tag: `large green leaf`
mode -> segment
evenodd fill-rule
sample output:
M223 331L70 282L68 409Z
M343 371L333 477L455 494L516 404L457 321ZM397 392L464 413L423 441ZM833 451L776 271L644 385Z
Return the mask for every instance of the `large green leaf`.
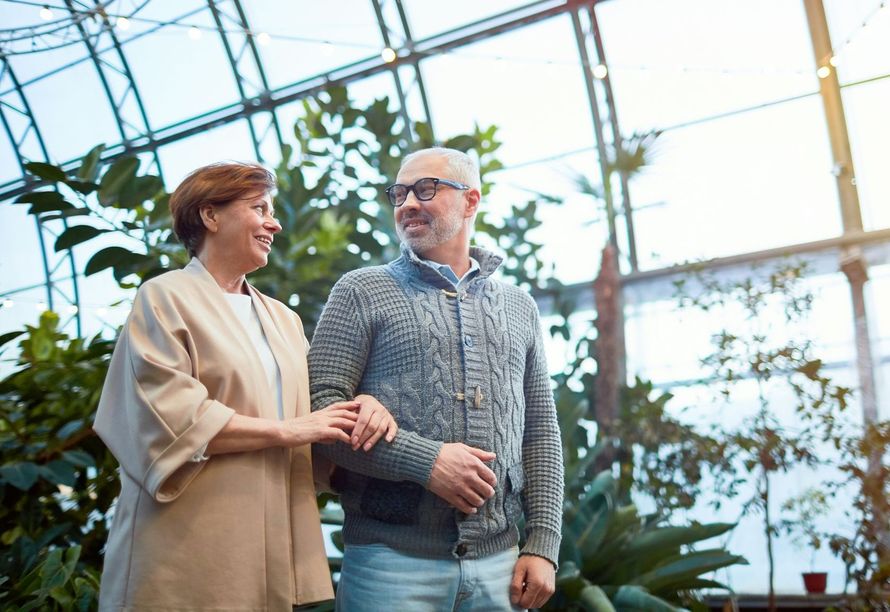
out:
M125 248L117 246L112 246L101 250L94 254L85 267L84 273L86 277L111 267L128 266L147 259L145 255L133 252Z
M35 464L31 462L18 462L5 465L0 468L0 475L6 482L23 491L27 491L36 481L39 475L39 467Z
M99 235L108 231L108 230L98 228L88 225L78 225L69 227L60 234L55 243L54 247L56 252L67 249L91 239Z
M80 167L77 172L77 177L82 181L94 182L97 178L100 158L102 153L105 149L105 144L100 144L92 149L82 158Z
M134 179L139 166L139 160L135 157L124 157L115 161L105 173L102 178L99 185L99 201L104 205L109 205L114 203L121 192L127 184Z
M42 476L54 484L69 486L73 486L76 484L77 474L74 466L67 461L60 459L49 462L39 468Z
M648 612L679 612L683 610L649 593L637 586L623 585L618 590L613 599L618 610L626 609L635 610L644 610Z
M39 162L31 162L25 164L25 167L28 172L38 177L49 181L56 182L65 181L67 177L65 172L59 167L51 164Z
M628 555L646 556L661 551L669 551L683 545L705 540L722 534L732 529L736 525L732 523L714 523L712 524L697 524L689 526L663 527L642 534L633 541L625 550Z
M164 189L163 183L159 177L152 175L137 176L125 183L120 191L118 205L123 208L134 208L141 205L155 196Z
M590 585L582 589L579 598L579 602L587 612L616 612L615 608L606 594L599 586L594 585Z
M682 589L687 582L697 578L703 574L734 564L746 564L747 562L743 557L731 554L723 549L710 549L682 554L651 571L637 577L633 582L642 586L653 592L669 587Z
M8 332L0 335L0 347L1 347L9 342L25 333L24 331L14 331Z

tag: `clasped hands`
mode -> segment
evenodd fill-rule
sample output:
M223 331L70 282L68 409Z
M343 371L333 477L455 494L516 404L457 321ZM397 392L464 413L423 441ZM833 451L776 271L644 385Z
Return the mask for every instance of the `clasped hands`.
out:
M337 402L303 417L298 417L283 423L288 435L298 438L306 438L308 442L323 443L343 442L350 445L353 450L362 449L367 452L383 437L388 443L393 441L398 431L398 425L388 410L373 397L366 395L357 395L354 400Z

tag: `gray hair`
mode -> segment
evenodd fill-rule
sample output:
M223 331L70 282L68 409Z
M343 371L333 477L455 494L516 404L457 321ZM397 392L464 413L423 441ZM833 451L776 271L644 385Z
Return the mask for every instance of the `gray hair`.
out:
M461 182L476 190L481 190L481 181L479 167L475 160L468 154L458 150L444 147L432 147L413 152L405 156L402 161L402 166L415 158L430 155L441 157L445 159L452 176L448 178Z

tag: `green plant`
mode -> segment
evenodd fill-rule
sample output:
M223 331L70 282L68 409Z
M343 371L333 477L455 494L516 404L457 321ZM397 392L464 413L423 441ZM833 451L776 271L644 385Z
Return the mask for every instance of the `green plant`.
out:
M810 569L814 572L814 562L815 552L821 548L825 536L818 526L818 520L826 515L830 508L829 499L824 490L809 488L800 494L785 501L782 506L783 510L793 513L793 517L779 521L777 527L791 536L793 543L800 548L807 547L811 550Z
M666 526L664 516L640 516L634 504L618 504L618 485L609 472L602 472L591 483L567 483L568 491L564 516L563 543L560 553L560 569L557 576L557 592L544 610L584 610L592 612L631 610L674 611L683 606L702 607L694 592L706 588L727 588L720 583L704 578L705 573L747 561L720 548L694 550L693 545L725 533L733 528L733 524L694 524L686 526Z
M119 491L115 460L91 430L92 419L105 376L113 343L98 337L90 340L69 337L58 330L59 317L50 311L42 315L38 326L28 326L24 333L7 334L1 339L4 344L20 336L17 368L0 383L0 534L4 547L0 559L0 581L5 595L0 600L3 609L88 609L95 604L101 553L108 533L105 516Z
M0 560L0 607L13 610L25 606L68 608L94 605L103 545L107 538L107 515L118 491L116 462L90 429L113 344L112 340L71 338L60 330L58 316L46 312L38 326L0 336L0 347L21 336L16 369L0 385L0 533L4 546ZM298 150L284 150L284 160L277 170L280 188L275 205L285 231L276 238L268 266L250 279L264 291L287 302L301 313L309 335L330 287L348 269L385 261L396 252L390 209L376 204L383 185L396 174L401 156L412 149L433 144L426 125L414 124L419 142L405 141L399 116L384 98L364 107L355 106L339 87L307 100L295 127ZM27 168L37 180L34 189L16 200L43 222L51 223L63 219L75 223L56 237L55 250L93 251L84 270L87 275L110 270L121 287L131 289L155 275L185 263L189 257L172 235L166 195L157 176L139 173L139 160L129 156L104 164L101 144L84 156L79 167L69 172L51 164L28 164ZM535 201L515 208L517 219L480 220L518 268L507 275L532 279L541 266L531 265L523 232L535 224ZM450 138L443 145L477 152L483 175L499 168L494 126ZM337 507L327 506L323 514L337 513Z
M88 276L110 268L116 281L124 287L135 287L142 281L186 262L187 258L171 234L167 196L159 176L139 173L140 162L136 157L125 156L109 164L102 163L100 158L105 145L98 145L83 157L77 169L67 172L60 167L44 163L29 163L25 167L34 177L41 180L36 189L17 198L15 203L30 205L29 212L44 224L61 219L71 222L82 218L88 222L67 226L58 236L54 244L55 251L68 250L107 234L113 234L115 245L102 248L92 254L84 269L84 275Z
M726 281L699 272L694 276L701 289L692 296L684 280L676 283L681 307L720 312L725 320L728 314L735 314L740 318L734 331L724 327L712 335L713 352L702 359L701 363L710 373L710 380L717 383L724 402L728 404L736 397L741 385L753 384L756 394L756 411L742 419L741 425L719 433L728 459L714 470L726 476L718 481L717 499L737 499L743 491L740 485L747 483L753 492L741 501L741 516L758 512L762 517L767 550L769 610L775 609L774 584L775 565L773 548L778 529L772 483L775 474L788 472L800 465L813 467L825 461L819 451L838 438L839 415L846 409L852 390L835 383L825 375L822 361L813 356L812 346L802 333L795 334L809 313L814 297L804 286L805 263L785 263L766 275ZM783 422L778 415L789 394L792 398L792 405L797 418L794 424ZM790 330L784 338L772 325L772 319L781 319Z
M855 584L856 592L847 598L847 609L860 612L890 609L890 527L888 523L890 512L890 420L865 423L857 432L839 438L841 458L839 464L842 477L828 486L833 496L845 497L851 501L845 513L854 525L853 534L835 530L827 534L829 549L844 562L847 582Z

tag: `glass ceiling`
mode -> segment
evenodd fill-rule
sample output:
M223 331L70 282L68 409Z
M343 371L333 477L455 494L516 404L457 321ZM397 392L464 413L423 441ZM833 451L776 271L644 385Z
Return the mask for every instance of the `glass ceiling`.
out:
M599 183L599 159L589 86L598 92L597 111L616 121L623 136L660 130L654 164L630 185L637 267L623 259L621 268L635 280L628 293L628 370L647 371L662 384L696 377L692 346L681 356L668 307L670 291L655 280L660 271L678 263L741 256L828 241L843 234L837 185L804 0L610 0L601 2L480 0L342 0L325 3L306 0L111 0L0 1L0 334L32 322L51 299L57 311L79 317L84 335L117 326L128 309L108 305L124 297L108 272L83 278L81 269L101 240L70 258L53 253L50 227L42 229L12 200L27 188L22 165L28 161L72 162L102 142L109 157L135 150L161 174L169 191L194 167L221 159L259 159L272 166L279 161L281 143L293 142L292 127L303 97L333 83L348 83L351 96L362 103L384 96L415 119L429 119L440 139L480 126L498 125L504 169L498 172L486 206L498 213L540 191L563 199L563 204L542 210L544 255L564 283L587 283L594 274L608 233L603 213L593 199L577 192L577 173ZM823 0L845 112L864 229L884 237L867 248L872 274L870 300L875 313L890 312L890 265L886 245L890 229L890 172L886 171L886 143L890 142L890 7L880 0ZM829 295L813 338L849 369L852 353L851 317L833 252L826 251L829 265L815 282ZM890 321L879 315L872 321L880 397L890 397ZM605 104L603 82L589 77L580 50L607 68L615 108ZM758 584L759 575L736 569L735 585ZM627 223L618 217L621 251L629 252ZM389 65L380 54L388 45L399 58ZM551 361L565 358L557 344Z

